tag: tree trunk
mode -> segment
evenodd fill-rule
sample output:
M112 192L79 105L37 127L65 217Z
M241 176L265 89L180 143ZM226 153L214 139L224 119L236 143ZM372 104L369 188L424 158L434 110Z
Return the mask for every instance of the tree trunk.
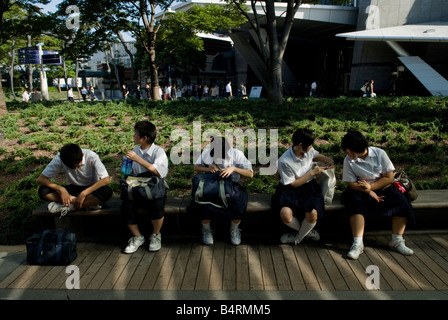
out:
M30 64L28 64L27 68L27 72L29 88L28 88L31 93L33 90L33 73L34 69L32 65ZM31 36L29 35L27 35L27 46L30 47L31 47Z
M132 53L128 48L121 32L118 32L117 34L119 38L119 39L123 46L126 53L129 55L131 64L131 79L130 88L130 92L132 92L134 91L133 87L134 79L134 58Z
M282 61L277 58L271 51L271 55L269 59L269 63L268 70L269 74L268 81L268 101L273 104L279 105L283 102L282 83Z
M75 82L76 88L78 95L79 98L81 95L78 84L78 83L77 79L78 81L79 67L79 61L76 57L75 70Z
M4 115L8 113L6 103L4 94L2 84L2 76L0 71L0 116Z
M16 98L14 90L14 71L15 53L15 39L12 40L11 59L11 63L9 72L10 76L10 86L12 95L15 101L16 99Z
M112 65L113 65L116 78L119 90L121 90L121 85L119 75L118 69L115 62L115 59L112 47L109 48L110 52ZM123 98L124 100L124 97Z
M65 59L64 57L62 58L63 66L64 76L65 86L67 94L67 98L68 96L68 77L66 65ZM64 50L65 48L65 41L62 42L63 48Z
M113 89L112 78L111 69L109 61L109 58L107 50L108 49L104 50L105 57L106 61L107 71L109 79L109 81L110 97L109 95L110 100L113 100Z
M158 77L158 68L155 60L156 54L155 45L154 47L155 40L152 45L150 47L148 53L150 60L150 66L151 82L152 96L153 100L161 100L160 89Z

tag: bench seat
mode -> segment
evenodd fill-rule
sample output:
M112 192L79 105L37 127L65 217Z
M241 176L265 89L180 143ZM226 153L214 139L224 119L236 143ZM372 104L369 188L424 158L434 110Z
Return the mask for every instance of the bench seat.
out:
M425 209L439 209L448 208L448 190L420 190L418 198L412 203L415 210ZM117 197L113 197L104 205L102 209L94 210L80 210L68 212L67 216L85 216L108 215L116 215L120 214L121 200ZM187 213L191 198L190 194L181 196L168 196L165 207L165 214L172 215ZM256 213L269 212L271 209L271 194L250 194L247 209L247 213ZM340 200L340 193L336 193L332 203L325 206L326 211L342 211L344 207ZM59 213L50 213L47 209L48 203L44 203L33 211L31 215L38 216L59 216Z

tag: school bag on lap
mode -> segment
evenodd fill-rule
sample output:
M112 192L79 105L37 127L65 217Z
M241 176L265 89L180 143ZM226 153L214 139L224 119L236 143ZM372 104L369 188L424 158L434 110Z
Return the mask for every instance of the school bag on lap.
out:
M149 174L146 172L137 176L128 176L121 179L121 197L120 195L121 200L129 200L133 201L144 200L151 200L165 197L168 186L164 178L160 178L154 175Z
M195 175L192 179L192 196L195 203L200 204L210 204L218 208L228 208L229 202L232 198L234 194L233 187L233 182L231 178L226 178L220 177L220 171L215 173L200 173Z

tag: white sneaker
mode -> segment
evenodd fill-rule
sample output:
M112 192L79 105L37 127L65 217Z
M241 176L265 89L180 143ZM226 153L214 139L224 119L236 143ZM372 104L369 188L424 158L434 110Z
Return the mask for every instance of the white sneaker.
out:
M320 236L318 232L316 230L312 229L306 236L306 238L309 238L314 241L318 241L320 240Z
M397 241L391 240L389 243L389 247L394 250L406 256L413 255L414 251L406 246L405 245L405 240L395 240Z
M97 205L92 206L88 208L86 209L90 211L98 210L102 209L102 205L101 204L97 204Z
M280 238L280 242L284 244L286 244L290 243L295 244L296 240L296 237L297 233L284 233Z
M73 205L71 203L68 207L62 204L63 203L54 202L50 202L48 206L48 211L51 213L61 213L61 216L64 216L73 209Z
M363 245L359 245L353 244L349 252L348 251L347 257L351 259L356 260L360 257L358 256L363 253L364 247Z
M132 253L136 251L145 241L145 239L143 235L140 236L129 238L128 245L124 250L125 253Z
M213 245L214 241L212 231L211 229L202 228L202 240L205 245Z
M157 234L152 234L150 237L149 251L158 251L161 247L161 233Z
M241 242L241 233L239 228L235 228L230 231L230 239L232 244L235 245L239 245Z

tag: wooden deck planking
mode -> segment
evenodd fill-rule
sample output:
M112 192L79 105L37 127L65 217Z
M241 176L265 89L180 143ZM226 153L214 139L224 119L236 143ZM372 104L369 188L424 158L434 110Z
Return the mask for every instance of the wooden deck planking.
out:
M398 281L408 290L420 290L420 287L409 274L409 268L403 269L398 261L405 257L397 252L390 250L385 249L388 245L389 238L383 237L376 237L376 246L375 250L378 255L383 261L387 267L397 279L393 281ZM379 272L382 273L383 269L379 269Z
M149 252L144 250L140 250L140 251L144 251L144 254L129 281L126 288L128 290L139 290L141 286L141 284L153 260L155 255Z
M194 290L197 279L198 272L198 268L203 247L202 245L197 243L193 243L191 248L190 253L189 259L185 270L184 279L182 283L181 290Z
M368 290L366 284L366 280L368 276L366 273L366 268L370 265L374 264L370 258L366 253L360 255L359 259L355 260L347 259L346 256L350 248L351 244L347 243L338 243L337 246L339 248L341 255L348 264L353 272L355 277L357 278L364 290ZM391 290L390 286L380 273L380 286L381 290Z
M270 248L273 265L274 271L275 273L278 290L291 290L292 288L290 279L288 273L287 268L281 247L281 245L271 245Z
M243 244L236 247L236 290L249 290L250 288L249 268L248 255L248 245Z
M347 286L347 290L362 290L364 289L361 283L359 278L353 270L346 259L344 258L344 254L336 244L328 244L327 242L328 251L340 273L341 278L344 280Z
M414 251L414 256L419 259L412 259L411 260L412 256L408 259L413 263L415 267L419 269L424 277L433 285L435 289L440 290L448 290L448 274L435 262L427 255L425 251L420 248L417 242L413 242L412 240L408 240L407 243Z
M306 290L321 290L321 288L318 281L303 245L295 246L294 245L293 249L295 257L302 273L302 277L304 280Z
M172 273L168 283L167 290L180 290L184 277L185 271L190 253L191 244L183 242L179 246L179 252L175 264L174 264Z
M195 286L195 290L208 290L209 286L211 269L213 256L213 246L204 246L202 250L201 258L199 263L197 280Z
M250 290L264 290L264 286L263 275L258 245L252 245L248 247L248 264L249 272Z
M322 290L335 290L334 286L329 275L328 275L327 271L322 262L317 250L320 250L313 245L305 245L305 250L312 268L321 289Z
M81 242L78 246L78 258L72 263L80 268L80 289L103 290L107 289L122 290L295 290L336 290L340 291L359 290L367 290L365 282L368 276L365 269L370 265L379 266L380 276L380 290L448 290L448 234L417 234L405 237L407 245L416 253L412 256L404 256L387 248L388 236L370 236L365 242L365 252L357 261L345 258L351 244L342 242L317 243L306 241L296 246L273 244L244 244L233 246L226 242L218 241L212 246L205 246L199 243L166 241L159 252L149 252L143 247L133 254L122 254L121 247L111 244ZM65 289L68 276L65 266L30 266L25 261L0 282L0 288Z
M218 242L213 245L213 255L211 268L210 273L209 290L222 290L223 286L223 275L225 244L222 242Z
M412 262L413 260L418 259L414 256L406 257L397 252L391 251L389 253L394 259L397 264L402 268L403 272L406 272L412 280L418 287L413 290L435 290L434 286L423 276L421 272ZM382 237L378 237L378 241L385 246L389 239ZM411 245L412 250L416 249L407 241L407 245Z
M276 282L275 272L269 246L259 245L258 246L260 257L260 261L261 269L263 280L263 286L264 290L278 290L277 281Z
M285 265L288 273L290 284L291 282L291 290L306 290L304 279L298 263L297 262L292 246L287 245L283 245L281 248L285 261Z
M237 269L236 260L236 247L226 244L225 246L223 270L223 290L236 290L236 267Z
M140 250L136 250L138 251L131 255L129 260L123 271L120 276L119 276L112 289L119 290L125 290L127 287L140 262L145 252L146 251Z
M160 272L162 272L162 267L167 256L171 248L172 244L167 244L158 251L154 253L154 257L149 268L148 268L140 287L141 290L153 290L159 276Z
M428 255L430 255L433 260L437 262L444 271L448 272L448 250L437 242L436 239L428 235L423 235L418 239L422 239L420 241L425 243L425 248L422 247Z

